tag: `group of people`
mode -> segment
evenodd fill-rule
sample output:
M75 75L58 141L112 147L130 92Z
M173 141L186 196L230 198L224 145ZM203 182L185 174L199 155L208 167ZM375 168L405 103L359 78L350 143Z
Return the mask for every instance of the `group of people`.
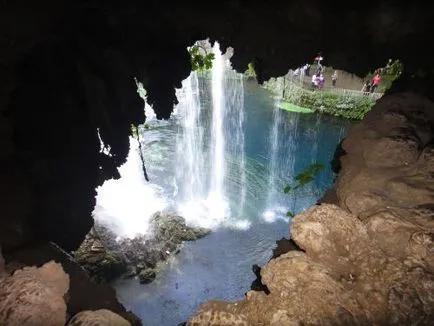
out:
M311 84L313 90L323 88L325 83L325 79L324 75L320 72L318 72L312 76ZM337 77L338 79L338 74L336 69L331 77L333 87L336 87Z
M377 72L371 81L365 81L364 85L363 86L362 91L365 95L369 95L370 93L374 93L378 88L381 82L381 78L382 80L381 73Z
M312 89L320 89L324 87L325 83L324 69L323 62L324 58L321 53L317 53L319 54L314 58L313 64L311 65L307 63L301 67L297 68L293 73L293 77L299 77L303 78L305 76L310 76L310 72L311 68L316 68L316 70L312 77L311 81ZM337 83L338 78L338 74L336 69L331 77L332 85L335 88Z

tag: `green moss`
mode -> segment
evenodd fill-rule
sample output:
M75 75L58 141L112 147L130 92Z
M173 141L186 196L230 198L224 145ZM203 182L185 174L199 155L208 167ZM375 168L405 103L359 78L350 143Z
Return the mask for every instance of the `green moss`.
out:
M155 279L157 271L155 269L151 268L148 268L141 271L140 272L138 276L139 278L140 283L144 284L152 282Z
M292 103L281 101L278 106L282 109L285 110L293 112L306 113L311 113L315 112L314 110L296 105Z

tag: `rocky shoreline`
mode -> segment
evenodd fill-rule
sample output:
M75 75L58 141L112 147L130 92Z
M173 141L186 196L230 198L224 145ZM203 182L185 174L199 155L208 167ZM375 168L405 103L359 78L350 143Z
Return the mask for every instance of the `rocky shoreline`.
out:
M298 215L292 221L290 232L293 241L283 240L268 264L260 268L256 266L252 269L258 278L244 300L233 303L213 301L203 304L198 313L188 320L187 325L416 325L432 325L434 312L434 103L414 93L402 93L385 96L379 100L366 119L350 128L348 135L336 152L332 167L340 173L333 187L318 204Z
M94 281L100 283L109 282L119 277L137 277L140 283L149 283L154 280L159 270L160 262L163 262L180 251L184 242L197 240L209 234L210 230L206 229L187 226L184 218L175 214L165 214L158 212L151 216L148 235L139 235L132 239L127 238L117 239L116 235L106 226L96 223L85 239L83 243L74 253L75 259L87 272Z

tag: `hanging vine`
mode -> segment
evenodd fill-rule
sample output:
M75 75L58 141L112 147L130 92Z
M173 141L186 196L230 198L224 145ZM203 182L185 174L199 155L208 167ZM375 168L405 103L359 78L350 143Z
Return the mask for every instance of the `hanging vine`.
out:
M142 164L142 168L145 179L145 180L149 182L149 178L147 172L145 164L145 160L144 160L142 147L140 139L140 135L138 131L138 126L131 124L131 131L133 138L135 138L137 140L139 147L139 152Z

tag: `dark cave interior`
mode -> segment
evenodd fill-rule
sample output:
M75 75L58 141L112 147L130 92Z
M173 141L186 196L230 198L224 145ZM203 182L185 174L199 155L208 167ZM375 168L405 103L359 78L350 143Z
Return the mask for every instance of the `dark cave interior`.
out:
M0 69L0 152L1 216L0 243L5 255L27 247L52 241L67 251L76 250L93 224L91 215L95 202L95 188L108 178L117 177L117 169L125 160L129 149L128 138L131 123L138 124L144 121L143 101L138 95L134 78L142 82L148 93L148 100L160 118L168 118L176 102L175 89L191 73L187 47L199 39L217 40L223 48L234 47L233 67L243 72L249 62L254 62L259 82L284 74L289 68L299 66L320 50L326 55L326 64L362 76L374 67L380 67L391 57L401 59L406 69L404 75L394 84L390 92L414 91L430 99L434 98L431 88L434 69L433 51L427 44L433 34L434 3L378 1L344 3L336 7L317 0L251 2L243 0L214 2L110 1L59 1L45 0L37 3L26 0L2 1L0 13L1 38ZM109 157L100 153L96 128L114 155Z

